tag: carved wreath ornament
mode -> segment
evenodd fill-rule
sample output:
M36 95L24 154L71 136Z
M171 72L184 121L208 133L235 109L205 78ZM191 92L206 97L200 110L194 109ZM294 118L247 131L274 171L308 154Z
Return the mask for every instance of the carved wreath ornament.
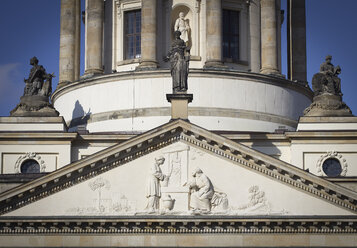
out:
M45 172L46 166L44 160L42 160L41 156L33 152L29 152L25 154L20 156L17 160L14 167L15 173L21 173L21 167L22 163L29 159L33 159L33 160L37 161L40 166L40 172Z
M345 158L339 153L335 151L330 151L325 154L321 155L317 163L317 172L319 176L326 176L324 172L322 167L324 163L327 159L336 159L339 161L342 168L342 170L340 174L340 176L345 176L347 172L347 168L348 166Z

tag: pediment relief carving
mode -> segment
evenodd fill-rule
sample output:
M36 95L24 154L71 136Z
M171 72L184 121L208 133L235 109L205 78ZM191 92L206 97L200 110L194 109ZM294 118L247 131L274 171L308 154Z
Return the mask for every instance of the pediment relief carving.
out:
M193 125L183 121L175 121L136 137L128 141L83 159L40 179L35 182L24 185L0 195L0 213L3 214L14 210L92 178L97 177L103 173L128 163L163 148L167 147L171 144L179 142L191 147L192 154L191 158L186 158L187 161L192 162L209 154L228 161L239 166L299 190L356 213L357 197L355 193L325 180L312 175L282 161L273 158ZM184 149L180 151L164 151L162 156L170 157L170 162L164 166L163 170L169 170L173 176L171 182L166 182L171 186L184 183L182 175L177 169L177 165L185 164L184 154L189 151ZM276 211L284 212L283 208ZM170 192L164 192L171 196ZM208 174L208 178L213 177Z

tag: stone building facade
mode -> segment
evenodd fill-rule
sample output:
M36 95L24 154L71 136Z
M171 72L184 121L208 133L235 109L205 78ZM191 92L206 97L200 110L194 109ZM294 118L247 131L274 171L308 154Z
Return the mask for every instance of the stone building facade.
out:
M288 19L284 20L278 0L86 0L84 13L80 8L80 0L61 0L60 67L59 84L50 98L60 117L0 117L0 244L9 247L279 247L355 247L357 243L357 118L349 114L338 114L303 116L304 111L317 97L307 84L306 64L305 0L288 0ZM172 93L171 85L170 62L165 61L176 30L180 31L190 56L188 85L187 98L167 101L166 94ZM281 75L281 25L286 21L289 31L288 76ZM85 68L83 75L79 73L80 21L85 23Z

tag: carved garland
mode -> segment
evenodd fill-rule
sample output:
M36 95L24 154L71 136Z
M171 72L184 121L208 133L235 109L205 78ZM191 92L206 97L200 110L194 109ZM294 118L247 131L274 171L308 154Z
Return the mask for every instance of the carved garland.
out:
M340 176L346 176L348 166L345 158L339 153L335 151L330 151L325 154L321 155L321 156L318 161L316 167L317 165L317 172L319 176L327 176L323 171L322 167L324 162L326 160L331 158L336 159L340 162L342 169Z
M40 172L45 172L46 166L46 165L43 159L39 155L33 152L29 152L25 154L20 156L17 160L15 164L14 169L15 173L21 173L21 167L22 163L26 161L27 160L32 159L36 161L37 161L40 166Z

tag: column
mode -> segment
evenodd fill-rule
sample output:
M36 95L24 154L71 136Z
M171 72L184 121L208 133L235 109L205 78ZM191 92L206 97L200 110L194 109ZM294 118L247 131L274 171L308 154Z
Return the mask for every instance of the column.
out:
M306 28L305 5L305 0L288 0L288 64L288 78L291 80L295 80L305 82L307 81L306 51Z
M206 37L206 55L207 59L206 60L205 67L223 67L222 58L222 11L221 0L206 0L206 32L207 32Z
M152 69L158 67L158 63L156 57L156 37L157 33L156 29L156 21L157 17L156 12L157 4L157 0L142 0L142 6L141 13L142 17L141 19L142 23L141 38L141 60L140 64L137 69Z
M104 11L104 4L103 0L86 0L86 18L85 23L86 27L85 44L85 74L89 75L102 74L103 72L103 61L102 57L103 47L103 33Z
M277 54L278 56L277 29L277 23L276 4L275 0L261 0L261 50L262 48L261 55L261 62L262 64L261 73L268 74L279 74L278 63L278 59Z
M260 50L261 39L260 34L260 2L259 0L255 0L250 3L249 8L249 12L250 42L250 64L251 72L259 73L260 71L260 63L261 59Z
M68 83L73 81L78 80L79 76L80 56L80 0L61 0L61 7L60 30L60 47L59 70L59 79L58 88Z

